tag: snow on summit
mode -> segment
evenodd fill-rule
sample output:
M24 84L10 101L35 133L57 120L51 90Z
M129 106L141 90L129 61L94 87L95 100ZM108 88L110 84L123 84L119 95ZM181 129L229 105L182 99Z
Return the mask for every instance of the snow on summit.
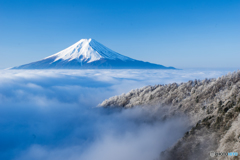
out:
M108 48L95 40L90 38L91 39L82 39L69 47L57 53L47 57L41 60L27 64L22 65L20 66L14 67L11 69L176 69L173 67L166 67L162 65L136 60L120 54Z
M80 62L85 62L90 63L94 61L100 60L102 58L110 59L114 60L119 59L124 61L127 60L134 60L132 59L127 57L119 54L106 47L93 39L89 38L91 39L82 39L76 43L69 47L53 55L46 58L45 59L53 57L55 57L55 59L53 62L60 60L66 60L70 61L74 60L74 59L79 61Z

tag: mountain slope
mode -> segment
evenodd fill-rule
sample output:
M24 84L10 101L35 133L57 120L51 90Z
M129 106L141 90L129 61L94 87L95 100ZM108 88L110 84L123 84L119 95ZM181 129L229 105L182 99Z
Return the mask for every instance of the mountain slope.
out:
M11 68L14 69L176 69L173 67L166 67L162 65L154 64L133 59L122 55L106 47L93 39L81 39L81 40L69 47L57 53L43 59L39 61Z
M170 118L182 114L186 115L190 118L189 125L190 129L175 145L163 152L160 157L161 160L169 160L176 159L181 160L204 159L214 159L210 157L210 151L218 152L236 152L240 153L240 75L240 71L217 78L219 79L206 79L202 81L197 80L179 84L173 83L174 84L149 86L129 92L120 96L116 96L104 101L100 106L107 107L125 107L125 108L137 106L158 107L164 111L163 119ZM217 159L238 159L239 157L231 156L233 157L219 156Z

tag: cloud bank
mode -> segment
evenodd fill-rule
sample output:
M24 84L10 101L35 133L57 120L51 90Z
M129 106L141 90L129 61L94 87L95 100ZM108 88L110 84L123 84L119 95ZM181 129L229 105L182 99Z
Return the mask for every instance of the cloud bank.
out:
M72 70L0 70L0 159L31 160L40 160L44 159L49 160L94 160L92 159L105 160L109 159L120 160L124 159L131 160L135 160L156 159L161 151L174 144L184 133L187 129L186 117L177 117L164 122L159 119L162 113L141 108L127 109L111 109L97 108L96 106L104 100L112 96L124 93L136 88L142 87L146 85L163 84L174 82L182 82L194 79L214 78L227 73L229 71L199 71L189 70L187 71L175 70L164 71L162 70Z

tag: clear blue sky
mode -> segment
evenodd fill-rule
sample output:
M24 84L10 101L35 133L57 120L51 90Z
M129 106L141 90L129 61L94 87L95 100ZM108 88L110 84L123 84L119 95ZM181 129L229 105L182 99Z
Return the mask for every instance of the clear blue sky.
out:
M181 68L240 68L240 0L160 0L156 1L150 0L46 0L0 0L0 68L5 68L23 64L41 59L64 49L74 43L83 38L93 38L108 47L124 55L137 59L174 67Z

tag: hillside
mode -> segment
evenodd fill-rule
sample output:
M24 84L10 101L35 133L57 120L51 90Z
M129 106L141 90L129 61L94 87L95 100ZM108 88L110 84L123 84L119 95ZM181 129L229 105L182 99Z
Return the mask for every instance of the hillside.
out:
M118 96L116 96L104 101L100 106L107 107L122 107L126 108L139 106L152 107L157 106L160 108L165 109L163 120L167 118L173 117L178 114L182 114L187 115L190 119L189 125L191 128L175 145L162 152L159 158L169 160L176 159L180 160L195 159L214 159L209 156L210 151L219 152L236 152L240 153L240 98L240 70L215 79L195 80L180 84L174 83L165 85L147 86L143 88L130 91L129 93ZM222 156L218 156L218 159L239 159L235 156L230 157Z

